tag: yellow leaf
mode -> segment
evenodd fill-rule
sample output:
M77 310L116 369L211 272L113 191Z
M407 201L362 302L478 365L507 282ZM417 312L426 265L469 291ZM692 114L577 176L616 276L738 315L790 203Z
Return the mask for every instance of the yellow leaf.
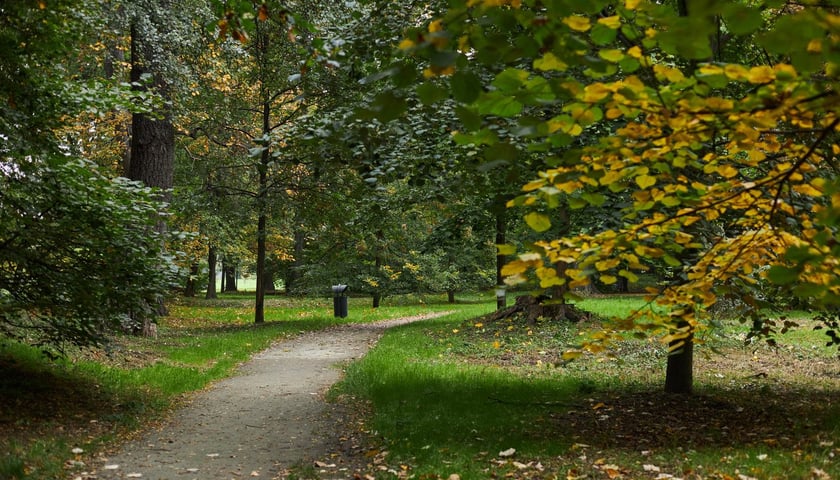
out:
M512 255L516 253L516 248L514 245L506 244L498 244L500 245L496 245L497 249L497 253L500 255Z
M643 189L646 189L656 184L656 177L648 175L641 175L634 178L638 186Z
M482 328L484 326L483 323L479 322L477 323L475 323L474 326L476 328Z
M619 62L624 59L625 55L621 50L615 49L604 49L599 51L599 56L603 59L615 63Z
M717 168L716 172L725 178L733 178L739 174L739 170L730 165L722 165Z
M534 60L533 65L535 69L543 71L562 71L567 69L568 65L557 57L551 52L547 52L543 57Z
M608 27L612 29L617 29L621 27L621 21L619 15L614 15L612 16L599 18L597 22Z
M771 67L767 66L757 66L751 68L747 78L751 83L758 84L771 83L775 78L775 72Z
M526 214L524 218L529 227L537 232L542 232L548 230L551 226L551 222L548 216L541 213L535 212L531 212Z
M500 341L496 340L493 344L493 348L498 349L500 349L501 345Z
M706 64L699 67L699 73L703 75L719 75L724 73L724 69L720 67L715 65Z
M741 80L747 78L749 73L746 67L739 64L727 64L723 69L725 74L729 79L736 80Z
M578 350L567 350L569 351L565 351L562 355L562 359L566 361L574 360L574 359L578 358L583 355L583 352L582 352Z
M586 86L584 90L583 101L589 103L594 103L599 101L607 97L611 92L607 87L607 86L600 82L596 82L587 86Z
M657 76L661 78L664 78L670 82L674 83L679 82L685 79L683 73L678 69L659 64L654 65L654 71Z
M564 23L570 28L575 31L584 32L589 30L591 26L590 21L587 17L577 15L573 15L563 19L563 23Z
M416 45L415 42L409 39L404 39L399 43L398 48L402 50L407 50L412 48Z
M442 23L442 21L438 19L439 20L435 20L430 23L428 29L430 33L438 32L443 30Z
M806 48L806 51L810 53L820 53L822 50L822 40L818 39L812 39L808 44Z
M625 3L625 8L629 10L633 10L637 8L637 7L640 2L640 0L626 0Z
M599 278L602 283L606 285L610 285L616 283L617 279L618 278L612 275L601 275Z
M605 259L597 262L596 261L595 266L598 271L605 271L611 269L619 265L619 260L614 258L609 259Z
M634 46L627 50L627 54L632 57L637 59L641 59L643 55L643 53L640 47L638 46Z
M793 191L805 195L813 197L818 197L822 196L824 192L813 187L813 186L806 184L799 184L792 187Z
M546 182L544 179L537 179L539 180L534 180L528 183L524 186L523 187L523 191L530 192L536 190L545 186Z

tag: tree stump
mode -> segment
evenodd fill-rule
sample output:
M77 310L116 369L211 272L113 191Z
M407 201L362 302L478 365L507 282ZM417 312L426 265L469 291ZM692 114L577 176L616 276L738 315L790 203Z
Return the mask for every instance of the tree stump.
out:
M589 315L587 312L582 311L573 305L554 301L545 296L521 295L523 296L517 296L514 305L505 309L497 311L489 316L490 321L495 321L518 315L522 315L525 318L528 325L532 325L536 324L537 319L541 317L547 320L563 320L575 322L587 319Z

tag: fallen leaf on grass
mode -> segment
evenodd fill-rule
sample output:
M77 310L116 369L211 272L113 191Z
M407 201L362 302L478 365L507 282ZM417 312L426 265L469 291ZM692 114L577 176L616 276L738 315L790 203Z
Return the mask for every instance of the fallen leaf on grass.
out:
M649 472L659 472L661 471L660 467L659 467L655 465L645 464L643 467L644 471Z
M512 456L516 453L516 449L514 448L509 448L509 449L502 451L499 452L498 456L503 458Z

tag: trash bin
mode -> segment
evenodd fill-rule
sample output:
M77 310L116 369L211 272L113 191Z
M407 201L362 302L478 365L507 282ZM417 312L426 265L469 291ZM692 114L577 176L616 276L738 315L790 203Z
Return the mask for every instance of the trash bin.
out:
M334 297L334 317L346 318L348 314L348 298L346 294L349 287L343 284L332 285L332 290Z

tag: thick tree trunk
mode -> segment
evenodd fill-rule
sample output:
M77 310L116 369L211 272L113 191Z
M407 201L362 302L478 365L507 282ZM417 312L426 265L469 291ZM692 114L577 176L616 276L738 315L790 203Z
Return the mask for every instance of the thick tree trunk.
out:
M211 245L208 248L208 282L205 299L213 299L217 298L216 283L216 270L217 256L215 247Z
M675 342L670 345L672 352L668 357L666 370L665 389L666 393L685 394L691 394L693 390L693 333L685 339ZM677 342L684 342L684 344L680 347Z
M190 272L186 284L184 291L184 296L190 298L196 296L197 286L196 287L199 270L199 264L196 262L190 265Z
M223 267L223 273L224 285L222 291L227 292L238 292L237 277L237 269L236 265L225 264Z
M275 279L275 273L274 269L267 265L265 268L263 281L264 285L264 290L265 294L276 294Z
M169 202L174 174L175 130L171 120L171 112L165 106L158 119L139 113L132 114L132 132L129 157L126 168L126 176L130 179L139 181L147 186L160 189L162 200ZM152 73L155 91L166 99L167 95L166 83L159 72L151 72L149 66L154 61L152 48L140 48L152 40L141 38L141 31L132 24L131 31L131 68L130 77L132 82L142 82L144 75ZM134 332L153 337L156 331L151 318L146 316L137 319L139 330ZM157 222L156 229L162 234L168 229L162 216ZM160 315L166 315L166 309L161 297L156 307Z

